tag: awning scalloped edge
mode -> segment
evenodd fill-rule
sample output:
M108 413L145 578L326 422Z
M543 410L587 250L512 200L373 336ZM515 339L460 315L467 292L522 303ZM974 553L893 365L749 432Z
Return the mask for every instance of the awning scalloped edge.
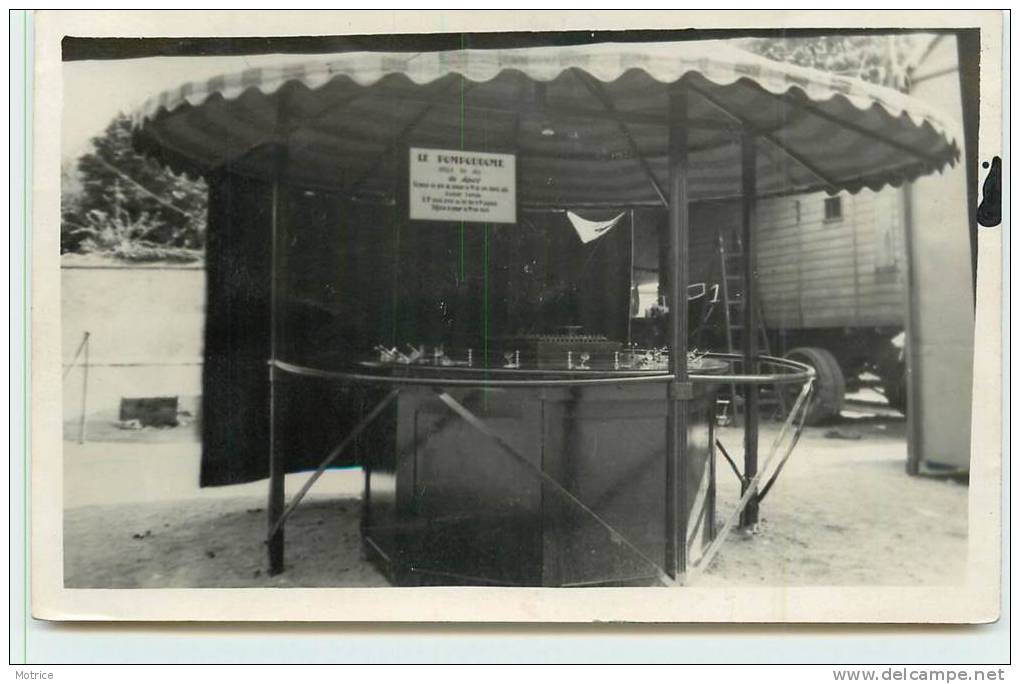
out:
M722 40L661 43L617 43L496 50L467 50L421 53L351 52L278 67L263 67L183 85L150 98L133 116L135 127L184 106L199 106L215 94L232 101L253 88L269 97L288 82L299 81L311 90L321 88L336 78L346 78L363 87L369 87L388 75L398 74L421 86L454 73L477 84L490 81L505 71L516 70L537 81L550 82L569 69L580 68L606 84L635 68L643 71L651 78L663 84L675 83L689 73L698 73L716 85L727 86L747 78L769 92L779 96L797 90L819 105L838 97L862 111L878 104L891 118L907 117L918 128L926 123L956 148L963 137L958 123L937 109L897 91L847 77L767 59L735 48Z

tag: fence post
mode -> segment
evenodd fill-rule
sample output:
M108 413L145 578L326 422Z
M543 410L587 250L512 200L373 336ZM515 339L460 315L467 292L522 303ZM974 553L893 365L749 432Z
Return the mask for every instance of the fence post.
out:
M89 367L89 347L90 331L85 331L82 344L83 348L83 377L81 407L79 426L79 444L84 444L86 437L86 424L87 402Z

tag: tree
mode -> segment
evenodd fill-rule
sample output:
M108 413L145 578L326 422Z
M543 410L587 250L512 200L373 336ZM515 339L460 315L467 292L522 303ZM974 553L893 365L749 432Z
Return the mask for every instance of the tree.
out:
M206 183L175 175L157 163L135 152L131 144L131 121L126 115L118 115L100 136L92 139L90 151L79 158L75 174L69 168L63 172L61 246L62 252L104 252L134 260L197 259L204 245L207 198Z
M909 83L909 73L919 42L919 36L915 34L891 34L887 35L831 35L811 37L757 38L749 39L743 47L757 54L775 60L823 70L905 91Z

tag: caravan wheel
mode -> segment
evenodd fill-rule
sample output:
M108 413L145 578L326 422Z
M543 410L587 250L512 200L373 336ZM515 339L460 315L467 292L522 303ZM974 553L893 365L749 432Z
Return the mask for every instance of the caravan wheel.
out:
M816 372L815 384L813 400L805 421L805 425L816 425L834 417L838 417L843 407L846 388L845 378L835 356L826 349L813 347L802 347L791 350L785 354L785 358L812 366ZM793 400L796 396L796 391L788 402L788 406L792 406Z

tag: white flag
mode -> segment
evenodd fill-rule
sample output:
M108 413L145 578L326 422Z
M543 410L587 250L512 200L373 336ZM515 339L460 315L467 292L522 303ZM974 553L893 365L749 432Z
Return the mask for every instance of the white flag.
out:
M620 220L624 216L626 212L621 213L617 216L607 221L597 222L589 221L568 210L566 214L576 231L582 243L588 243L602 236L614 227Z

